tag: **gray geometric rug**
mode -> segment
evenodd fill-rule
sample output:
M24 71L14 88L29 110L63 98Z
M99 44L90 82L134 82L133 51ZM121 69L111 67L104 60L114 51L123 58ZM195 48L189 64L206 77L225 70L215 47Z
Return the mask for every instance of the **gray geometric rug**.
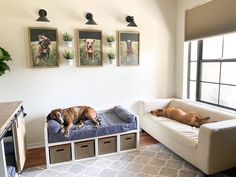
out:
M175 154L163 145L159 143L146 146L141 146L140 150L136 151L128 152L110 156L104 157L100 157L97 159L92 160L88 160L81 162L77 162L69 165L65 165L58 167L54 167L49 169L45 169L45 166L41 166L27 169L23 172L21 176L26 177L204 177L205 175L199 170ZM217 174L211 176L218 177L229 177L224 174Z

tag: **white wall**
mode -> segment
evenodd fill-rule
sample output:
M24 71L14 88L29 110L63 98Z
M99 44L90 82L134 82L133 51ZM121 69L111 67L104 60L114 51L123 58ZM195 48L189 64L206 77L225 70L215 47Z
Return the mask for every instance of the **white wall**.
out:
M43 128L46 114L51 110L59 107L63 108L68 106L86 104L94 107L98 110L108 108L118 104L123 105L135 111L137 109L135 104L138 100L142 99L158 97L172 97L174 94L174 85L173 83L175 71L174 64L175 57L176 21L176 0L150 0L146 1L142 0L101 0L97 1L93 0L68 0L64 1L52 0L42 0L38 1L26 0L1 0L0 15L1 26L0 29L0 45L11 53L13 61L9 62L12 71L0 77L0 101L7 101L22 100L27 114L27 138L29 147L41 145L43 141ZM122 67L112 66L107 63L103 67L89 68L81 68L74 66L65 66L61 58L61 68L36 69L30 68L30 61L27 27L53 27L58 28L60 44L62 44L61 33L68 32L75 34L75 29L99 29L103 31L103 34L116 34L116 30L136 30L140 31L140 66L136 67ZM38 17L38 9L45 8L48 13L48 19L52 22L44 23L35 21ZM93 13L97 26L92 26L84 25L86 21L83 14L88 11ZM125 19L126 15L133 15L139 28L128 28ZM60 45L60 52L63 51L62 45Z
M176 36L176 60L175 69L176 67L175 74L175 97L182 98L186 98L187 90L186 91L187 85L187 61L184 57L184 39L185 19L185 11L186 9L190 9L200 5L208 2L212 0L178 0L177 3L177 17Z

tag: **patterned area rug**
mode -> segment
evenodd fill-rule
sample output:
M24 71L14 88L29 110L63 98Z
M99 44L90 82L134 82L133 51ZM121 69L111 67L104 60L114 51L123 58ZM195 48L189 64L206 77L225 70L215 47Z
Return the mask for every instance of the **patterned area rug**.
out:
M142 146L139 151L126 152L121 154L102 157L92 160L88 160L81 162L77 162L69 165L65 165L58 167L54 167L49 169L45 169L45 166L41 166L27 169L23 172L21 176L26 177L204 177L205 175L199 170L175 154L163 145L160 143L146 146ZM225 174L221 173L222 174L211 175L217 177L229 177Z

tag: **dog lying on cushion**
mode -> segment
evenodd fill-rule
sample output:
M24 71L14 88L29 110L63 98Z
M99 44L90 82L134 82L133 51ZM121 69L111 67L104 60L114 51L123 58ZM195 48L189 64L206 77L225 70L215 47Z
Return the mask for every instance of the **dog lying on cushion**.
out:
M98 127L100 125L100 121L97 116L97 112L92 108L88 106L74 106L76 107L72 107L64 109L57 109L53 110L48 114L46 122L47 122L50 120L54 120L58 122L61 126L60 131L60 133L64 134L65 137L69 137L70 133L69 132L73 125L74 124L78 124L78 128L82 128L84 126L84 122L87 120L91 120L95 125L95 127Z
M158 109L151 111L151 115L152 114L158 117L161 116L169 118L185 124L192 126L200 127L203 124L207 123L207 120L211 118L210 117L200 118L197 114L196 112L192 112L188 113L184 112L183 110L172 107L167 107L169 108L159 109Z

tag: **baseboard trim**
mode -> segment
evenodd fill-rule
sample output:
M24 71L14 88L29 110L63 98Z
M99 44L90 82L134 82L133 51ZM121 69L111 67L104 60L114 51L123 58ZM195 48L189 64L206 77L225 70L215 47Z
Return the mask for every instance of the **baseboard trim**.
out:
M27 144L27 149L33 149L38 148L45 147L44 141L40 141L42 142L39 142Z

